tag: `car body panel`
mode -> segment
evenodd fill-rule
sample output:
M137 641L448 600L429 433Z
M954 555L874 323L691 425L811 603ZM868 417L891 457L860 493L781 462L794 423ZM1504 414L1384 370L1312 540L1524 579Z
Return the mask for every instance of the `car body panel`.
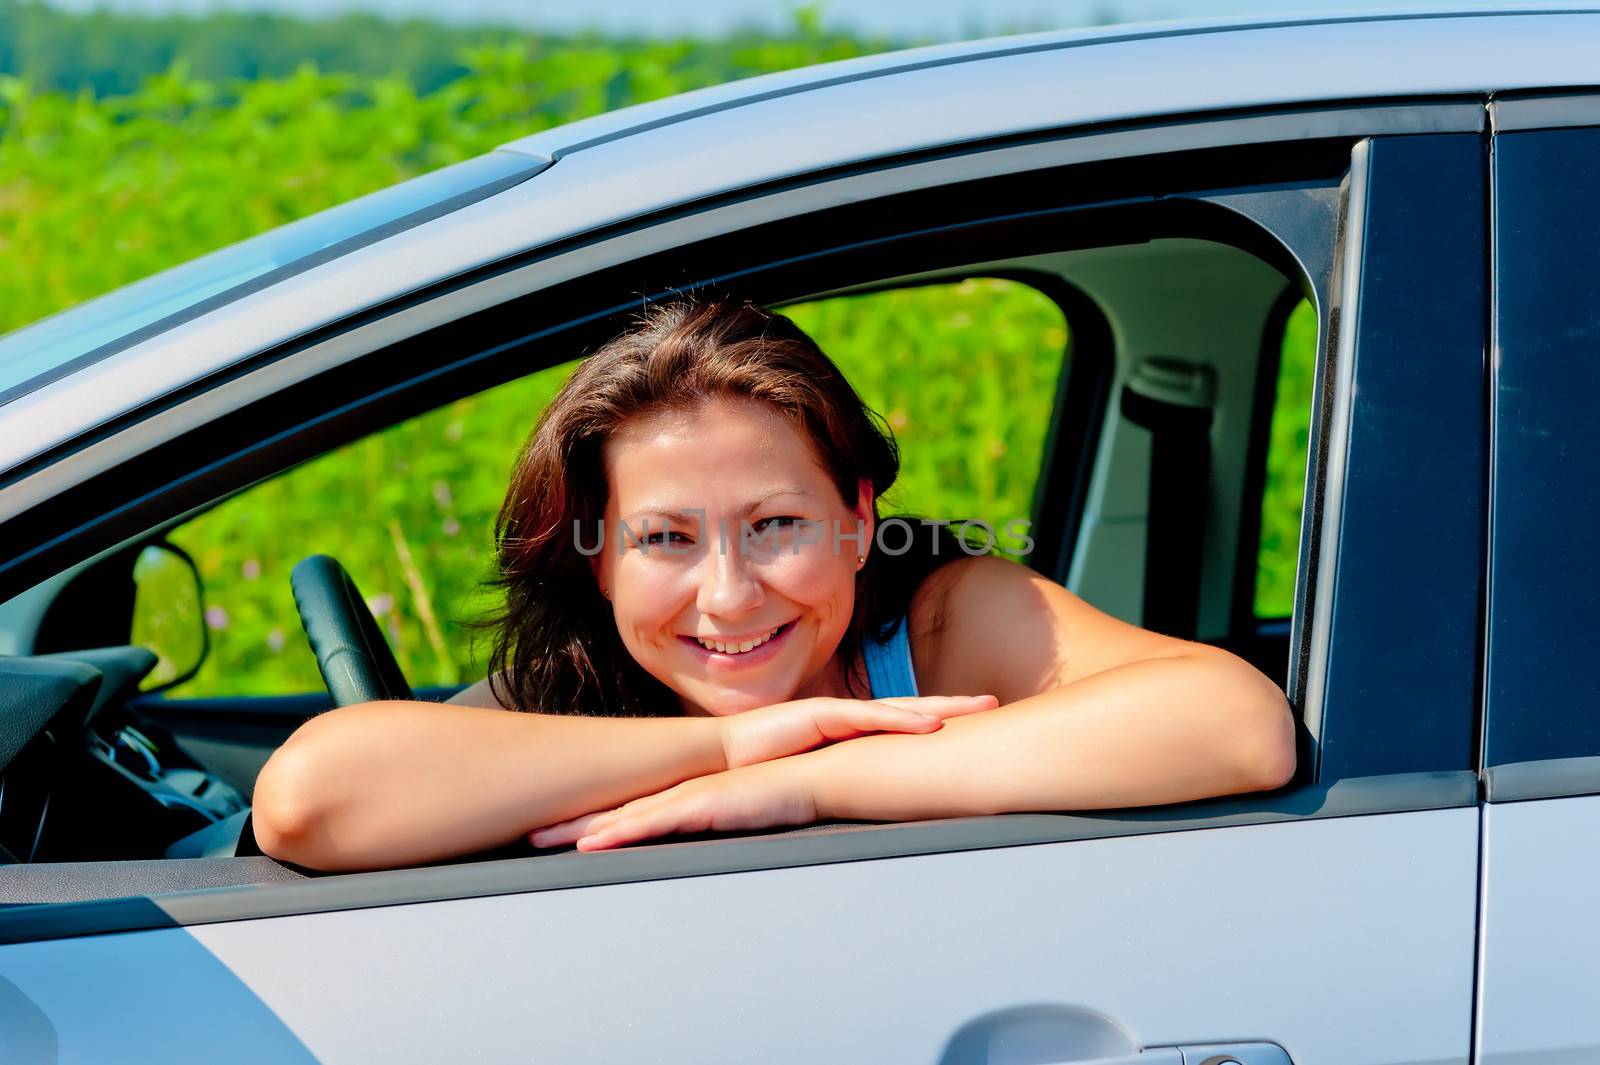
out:
M556 160L658 128L760 108L783 98L820 90L845 89L859 105L878 107L916 87L926 92L959 83L940 80L979 72L992 85L976 87L977 96L952 108L916 108L903 116L910 125L902 130L867 130L848 114L832 136L843 145L852 132L871 147L885 134L911 137L921 146L949 142L976 120L987 132L1111 122L1219 108L1235 110L1313 100L1345 100L1583 84L1595 78L1582 41L1600 8L1508 9L1473 11L1429 11L1242 19L1203 19L1160 24L1066 30L892 52L737 81L598 115L510 142L503 149ZM1030 87L1060 89L1092 81L1093 93L1036 92L1032 99L1015 99L1029 84L1015 78L1036 72L1048 76ZM996 111L970 105L996 100L999 92L1009 93ZM1140 66L1154 56L1164 65Z
M1599 798L1479 806L1470 792L1456 806L1251 824L1173 826L1105 838L1008 841L1005 818L979 824L994 836L912 854L826 854L780 840L704 842L734 863L762 846L786 847L783 863L706 868L689 849L640 848L684 863L660 877L351 900L326 880L184 899L209 916L177 928L179 905L156 898L98 905L140 911L132 924L0 945L0 1050L49 1048L62 1062L216 1056L219 1044L240 1060L742 1060L979 1061L962 1033L989 1032L984 1052L1048 1034L1035 1060L1076 1059L1195 1044L1277 1042L1298 1062L1437 1064L1483 1062L1591 1058L1597 1031L1581 1011L1589 952L1587 858L1540 856L1590 832ZM250 378L220 379L258 352L328 337L252 374L266 390L445 320L640 254L830 202L871 199L915 183L1161 150L1175 129L1321 130L1318 108L1386 108L1392 138L1359 143L1347 190L1343 271L1317 298L1345 324L1313 390L1334 400L1311 440L1327 457L1325 482L1309 467L1296 627L1311 629L1301 700L1314 752L1328 746L1328 774L1453 768L1469 787L1481 647L1484 427L1485 227L1481 177L1485 93L1591 83L1598 15L1565 14L1313 20L1269 27L1096 34L944 49L780 76L606 117L507 146L558 161L529 182L301 275L57 385L5 410L12 458L25 463L72 398L84 425L189 389L196 401L154 417L212 418ZM374 886L449 881L449 869L372 874ZM569 855L570 868L619 869L633 856ZM1428 370L1448 372L1444 401L1429 408ZM385 314L336 337L330 327L382 305ZM389 304L432 285L441 297L389 313ZM26 480L0 491L0 508L25 504ZM57 483L83 473L71 456L49 470ZM261 908L227 913L229 898Z
M1519 802L1490 802L1484 810L1479 979L1474 1061L1481 1065L1576 1065L1600 1060L1600 1011L1595 1010L1595 990L1600 978L1600 923L1595 916L1595 885L1600 882L1600 858L1592 844L1600 827L1600 795Z
M274 1018L317 1060L328 1062L478 1060L624 1061L937 1062L964 1026L1018 1009L1077 1010L1096 1019L1051 1048L1065 1060L1156 1046L1267 1040L1284 1046L1298 1065L1434 1065L1467 1061L1478 813L1471 807L903 857L338 912L0 947L0 971L58 1033L62 1064L98 1060L108 1046L125 1062L170 1060L125 1051L168 1043L123 1038L103 1018L138 1009L140 1030L176 1030L214 1010L285 1047ZM134 974L162 972L159 996Z

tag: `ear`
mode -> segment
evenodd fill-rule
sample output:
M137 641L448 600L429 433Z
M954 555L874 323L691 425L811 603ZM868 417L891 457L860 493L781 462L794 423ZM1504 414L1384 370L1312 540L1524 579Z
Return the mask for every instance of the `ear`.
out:
M855 518L863 523L864 537L858 554L870 555L870 547L874 543L875 531L875 516L874 512L875 494L873 482L869 478L861 477L858 481L858 495L854 510Z
M605 542L602 537L601 549L593 554L585 556L598 591L605 588L604 559L607 552Z

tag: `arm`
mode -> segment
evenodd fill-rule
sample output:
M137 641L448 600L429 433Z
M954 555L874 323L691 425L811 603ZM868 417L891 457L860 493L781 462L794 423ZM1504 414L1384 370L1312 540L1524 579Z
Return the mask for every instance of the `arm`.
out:
M256 783L253 824L261 849L271 856L312 868L343 871L420 863L506 844L535 826L626 801L726 767L722 730L714 718L598 718L510 712L472 706L399 701L359 704L330 711L307 722L268 760Z
M949 720L940 732L926 736L875 736L791 757L813 799L817 819L909 820L1006 812L1111 808L1160 804L1279 787L1292 777L1296 760L1293 724L1283 693L1255 670L1228 653L1198 646L1187 654L1128 663L977 716Z
M1227 653L1199 647L1194 652L1126 664L985 713L950 719L936 735L874 736L690 780L627 805L546 827L532 835L539 847L575 842L579 850L599 850L679 832L750 829L834 819L902 821L1032 810L1090 809L1157 804L1280 786L1293 775L1294 755L1293 723L1281 693L1257 671Z
M541 846L576 841L581 850L602 849L674 832L755 828L825 819L908 820L1017 811L1110 808L1161 804L1282 786L1295 768L1295 725L1284 695L1272 681L1237 657L1218 649L1149 632L1106 615L1059 586L1011 562L981 556L951 564L920 588L911 608L915 672L926 690L974 689L995 692L1003 705L987 713L947 721L940 733L920 736L874 736L686 782L624 806L545 828L534 837Z
M993 709L994 696L930 697L882 701L808 697L727 717L599 718L512 712L499 708L485 681L456 695L453 706L413 701L374 702L336 709L305 723L270 759L256 782L254 820L257 840L266 854L326 871L414 864L507 843L529 830L734 767L750 765L876 730L929 733L951 717Z
M877 743L830 762L820 779L828 817L886 819L929 817L945 803L964 812L1109 808L1163 804L1280 786L1293 775L1295 760L1295 724L1280 687L1247 663L1220 649L1151 632L1105 614L1059 585L1017 564L989 556L949 564L924 586L912 604L913 630L932 630L921 646L931 651L915 667L936 689L973 683L999 695L1002 706L984 720L951 721L952 729L915 748ZM951 773L943 787L920 775L932 769ZM872 763L881 758L885 762L874 784ZM941 612L949 621L943 630L931 623Z

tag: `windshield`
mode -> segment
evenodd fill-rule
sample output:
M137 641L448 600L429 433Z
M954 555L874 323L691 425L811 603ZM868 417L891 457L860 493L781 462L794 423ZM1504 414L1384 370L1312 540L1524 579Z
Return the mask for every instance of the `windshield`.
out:
M443 168L286 225L144 279L0 337L0 405L169 328L348 251L412 227L525 180L549 164L542 160L505 152L495 152Z

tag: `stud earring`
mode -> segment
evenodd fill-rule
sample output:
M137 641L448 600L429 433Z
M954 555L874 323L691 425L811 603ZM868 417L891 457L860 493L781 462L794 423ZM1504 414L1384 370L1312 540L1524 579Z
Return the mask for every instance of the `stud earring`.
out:
M858 568L865 565L864 564L866 560L864 555L858 557Z

